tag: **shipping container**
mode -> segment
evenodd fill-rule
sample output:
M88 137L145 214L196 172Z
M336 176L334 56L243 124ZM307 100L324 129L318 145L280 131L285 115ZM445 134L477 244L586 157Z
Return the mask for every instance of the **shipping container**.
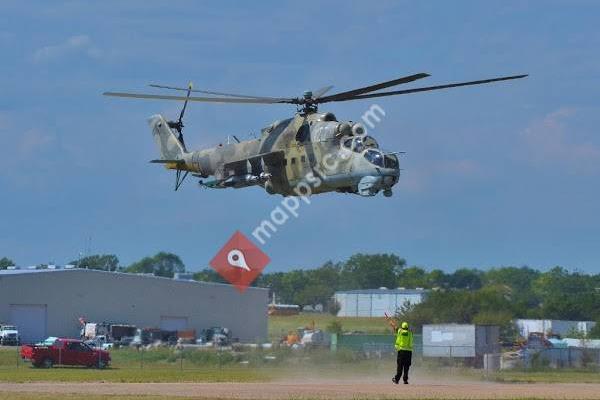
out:
M500 351L499 334L499 327L492 325L452 324L423 325L423 357L430 357L470 358L481 357L487 353L496 353Z

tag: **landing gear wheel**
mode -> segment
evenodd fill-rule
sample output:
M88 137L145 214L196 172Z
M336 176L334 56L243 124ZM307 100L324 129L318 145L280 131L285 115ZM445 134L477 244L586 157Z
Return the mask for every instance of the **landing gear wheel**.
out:
M43 360L41 365L45 368L52 368L53 366L53 360L49 358L47 358Z

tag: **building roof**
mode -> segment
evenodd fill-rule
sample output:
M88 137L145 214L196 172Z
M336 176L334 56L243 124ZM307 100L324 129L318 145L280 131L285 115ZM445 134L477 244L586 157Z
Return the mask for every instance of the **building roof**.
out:
M18 275L30 273L38 273L43 272L67 270L68 271L73 269L38 269L3 269L1 270L0 271L0 276L5 275Z
M366 294L389 295L402 295L421 294L425 294L430 291L427 289L406 289L400 288L394 289L380 288L378 289L361 289L341 291L336 291L335 294Z
M0 270L0 279L4 276L9 276L35 274L54 273L73 273L106 274L113 276L115 275L122 276L133 277L141 279L155 279L164 280L178 284L191 284L215 286L223 286L230 287L233 285L221 283L190 280L186 280L164 277L156 276L148 274L141 274L121 272L104 271L100 270L77 268L58 268L54 269L16 269ZM250 286L247 290L269 290L266 288L262 288Z

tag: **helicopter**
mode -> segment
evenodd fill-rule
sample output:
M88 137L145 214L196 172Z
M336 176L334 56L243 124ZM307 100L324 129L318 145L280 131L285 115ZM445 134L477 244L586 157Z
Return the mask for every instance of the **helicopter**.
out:
M400 180L399 152L387 152L382 150L376 140L368 134L363 123L348 121L339 121L332 112L319 112L319 104L350 101L422 92L525 78L527 74L391 91L380 90L430 77L428 73L417 73L392 80L334 94L326 95L334 86L329 86L313 91L305 91L301 97L273 97L255 96L194 89L191 83L186 87L180 87L152 84L148 86L165 90L184 92L186 96L120 92L103 92L107 96L127 98L177 101L184 102L177 121L167 120L161 115L152 115L148 121L161 158L149 161L175 171L175 190L179 190L189 173L198 178L200 187L217 189L261 186L267 193L288 196L304 196L330 192L350 193L362 196L374 196L380 192L387 197L392 196L392 187ZM183 118L189 102L207 102L233 104L291 104L298 108L292 117L276 121L261 130L260 137L242 141L234 135L235 142L195 151L187 151L183 133ZM204 97L191 96L200 92Z

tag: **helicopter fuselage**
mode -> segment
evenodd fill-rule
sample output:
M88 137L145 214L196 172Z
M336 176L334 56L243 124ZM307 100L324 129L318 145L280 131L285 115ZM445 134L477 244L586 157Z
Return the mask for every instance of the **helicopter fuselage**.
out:
M338 122L332 113L307 113L298 113L292 118L275 122L262 130L260 138L233 143L224 144L211 148L190 152L184 150L178 153L160 151L164 159L171 159L176 162L164 162L167 168L190 172L203 179L199 184L209 188L238 188L261 185L268 193L289 196L296 196L329 192L341 192L372 196L382 190L387 197L392 194L391 189L399 180L399 164L396 154L382 152L374 138L366 134L365 129L360 123ZM165 120L158 115L149 120L155 136L168 134L165 130ZM176 139L176 132L171 132Z

